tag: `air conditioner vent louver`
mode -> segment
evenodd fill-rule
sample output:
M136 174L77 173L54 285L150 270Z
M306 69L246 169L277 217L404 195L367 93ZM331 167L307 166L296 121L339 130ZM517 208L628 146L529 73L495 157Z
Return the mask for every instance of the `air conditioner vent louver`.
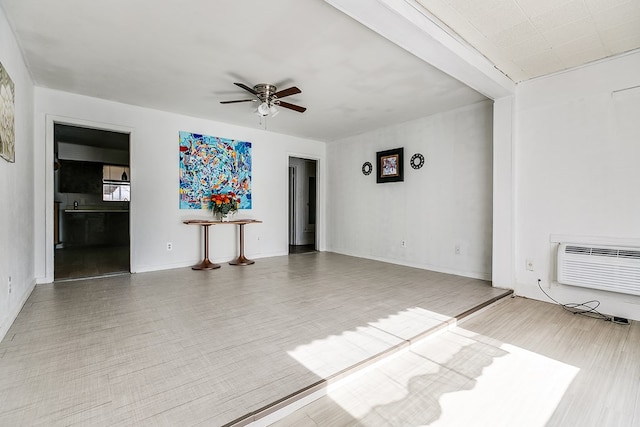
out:
M566 246L565 252L567 253L584 254L590 254L591 250L591 248L578 246Z
M633 259L640 260L640 251L632 250L620 250L618 256L621 258Z
M592 248L592 255L596 256L617 257L618 251L613 249L597 248Z
M586 246L562 243L558 250L558 283L636 295L640 295L640 248L609 247L603 246Z

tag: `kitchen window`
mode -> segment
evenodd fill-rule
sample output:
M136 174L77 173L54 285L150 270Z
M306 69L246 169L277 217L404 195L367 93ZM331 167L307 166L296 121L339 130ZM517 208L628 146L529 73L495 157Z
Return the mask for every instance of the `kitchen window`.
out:
M110 165L103 165L103 201L130 201L130 183L129 178L130 174L130 170L128 166Z

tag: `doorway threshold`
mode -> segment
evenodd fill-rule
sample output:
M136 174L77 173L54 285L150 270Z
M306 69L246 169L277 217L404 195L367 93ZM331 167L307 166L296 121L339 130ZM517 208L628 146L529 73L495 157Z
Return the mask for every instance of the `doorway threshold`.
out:
M55 279L53 283L60 283L77 281L103 278L107 278L128 275L132 274L129 272L116 272L114 273L104 274L102 275L88 276L69 278Z

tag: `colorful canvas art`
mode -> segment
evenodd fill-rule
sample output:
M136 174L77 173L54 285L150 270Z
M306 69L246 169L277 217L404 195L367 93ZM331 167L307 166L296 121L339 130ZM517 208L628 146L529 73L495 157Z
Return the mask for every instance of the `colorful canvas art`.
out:
M181 131L179 135L180 187L180 209L207 209L211 194L234 192L240 199L240 209L252 209L251 188L251 143L212 136L195 134Z

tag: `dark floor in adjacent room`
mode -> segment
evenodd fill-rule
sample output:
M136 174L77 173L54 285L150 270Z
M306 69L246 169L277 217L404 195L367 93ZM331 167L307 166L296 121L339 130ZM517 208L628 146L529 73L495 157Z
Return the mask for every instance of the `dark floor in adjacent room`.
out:
M311 244L307 245L289 245L289 254L299 254L303 253L316 252L315 246L314 244Z
M128 245L120 245L116 246L107 245L103 246L77 246L60 248L56 248L54 254L54 274L55 280L59 280L92 277L121 273L126 273L130 271L130 249Z

